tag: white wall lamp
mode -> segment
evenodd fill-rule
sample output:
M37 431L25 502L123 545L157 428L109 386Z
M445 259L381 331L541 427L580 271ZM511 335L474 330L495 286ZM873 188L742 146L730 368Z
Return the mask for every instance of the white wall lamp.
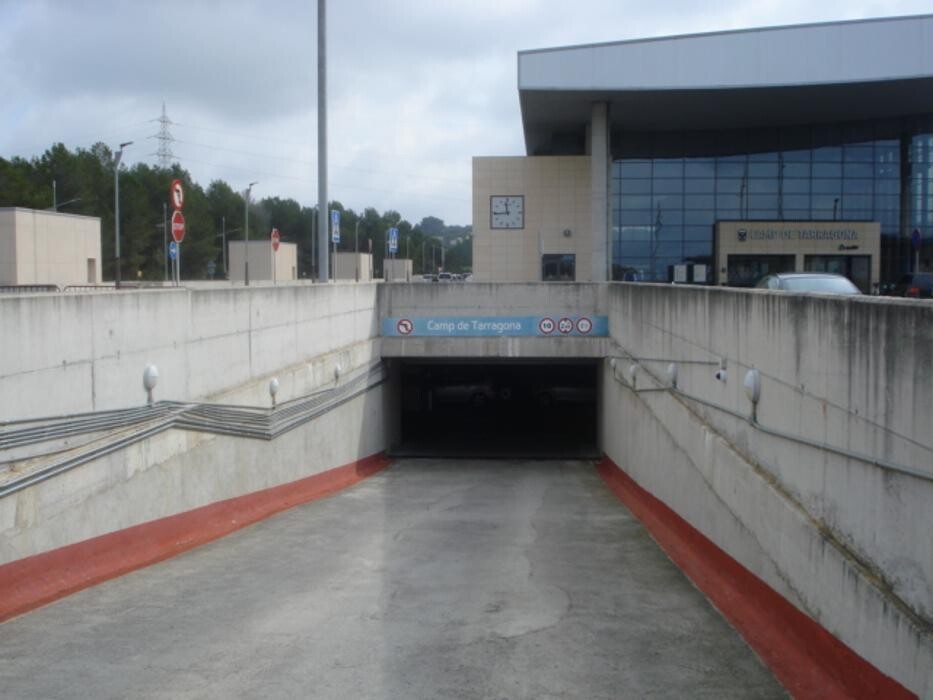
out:
M636 389L637 377L639 370L639 365L636 363L631 364L627 371L627 377L632 388L632 389Z
M147 395L147 404L152 407L153 404L153 391L158 382L159 376L158 368L153 364L149 364L144 368L143 379L143 385Z
M676 363L670 363L667 368L666 372L669 382L669 386L673 389L677 389L678 375L678 367Z
M761 377L758 369L751 369L745 374L744 385L745 392L752 405L752 422L757 423L757 406L760 399L761 391Z

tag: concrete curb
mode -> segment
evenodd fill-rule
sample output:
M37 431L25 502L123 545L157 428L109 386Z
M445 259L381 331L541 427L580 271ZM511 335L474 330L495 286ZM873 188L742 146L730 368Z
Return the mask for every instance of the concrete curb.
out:
M295 481L219 502L89 539L0 566L0 623L83 589L158 562L226 535L289 508L330 495L356 483L388 466L390 462L383 452L358 461Z
M641 522L669 557L706 596L736 629L770 669L778 680L792 696L799 699L834 698L916 698L915 694L859 656L708 539L675 512L640 486L607 456L597 464L597 470L608 486Z

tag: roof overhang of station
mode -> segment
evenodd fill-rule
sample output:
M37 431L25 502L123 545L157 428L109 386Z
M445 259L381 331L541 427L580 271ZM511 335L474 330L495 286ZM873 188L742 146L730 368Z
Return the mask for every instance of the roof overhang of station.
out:
M519 52L518 82L527 154L539 155L580 150L595 102L609 103L612 132L694 131L773 127L855 121L933 113L933 15L724 32Z

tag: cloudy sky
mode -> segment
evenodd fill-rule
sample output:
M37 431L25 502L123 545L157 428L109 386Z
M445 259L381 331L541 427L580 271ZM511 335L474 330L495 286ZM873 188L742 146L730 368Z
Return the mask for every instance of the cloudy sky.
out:
M0 156L32 158L59 140L71 148L133 140L125 158L156 164L158 121L163 102L172 121L173 154L202 186L221 178L237 190L256 179L255 197L291 197L308 206L316 202L316 1L303 0L0 0ZM930 12L929 0L661 0L332 0L328 3L329 197L353 208L395 209L412 222L433 214L452 224L470 224L472 155L522 155L523 144L516 84L516 54L518 50L718 30Z

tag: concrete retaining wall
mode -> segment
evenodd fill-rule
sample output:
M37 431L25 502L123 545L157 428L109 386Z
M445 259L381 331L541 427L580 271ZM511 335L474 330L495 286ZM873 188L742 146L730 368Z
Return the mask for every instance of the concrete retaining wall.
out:
M380 360L376 310L376 284L237 288L0 298L0 325L6 331L1 349L0 404L3 418L20 418L137 405L146 401L140 380L145 363L155 362L161 371L156 397L178 400L208 398L229 404L270 405L266 379L273 374L278 377L280 403L334 385ZM0 499L0 564L226 499L297 480L385 451L393 430L386 401L391 391L383 384L271 442L172 430ZM334 380L339 365L342 379Z
M146 403L141 378L145 364L156 363L161 375L155 397L176 400L206 398L339 348L378 336L375 284L333 284L251 288L183 289L79 295L65 294L0 297L0 328L4 337L0 347L0 421L126 407Z
M666 503L710 539L874 665L924 697L933 694L933 483L767 434L726 412L665 392L632 392L627 376L630 355L640 359L637 388L662 387L667 363L678 360L678 386L683 392L748 415L751 408L741 385L746 371L755 366L762 374L762 393L758 414L760 424L789 434L895 462L933 475L933 305L921 302L795 296L721 289L619 284L611 286L608 303L611 335L621 348L619 361L604 371L602 425L605 452L645 488ZM727 381L713 378L721 360L726 361Z

